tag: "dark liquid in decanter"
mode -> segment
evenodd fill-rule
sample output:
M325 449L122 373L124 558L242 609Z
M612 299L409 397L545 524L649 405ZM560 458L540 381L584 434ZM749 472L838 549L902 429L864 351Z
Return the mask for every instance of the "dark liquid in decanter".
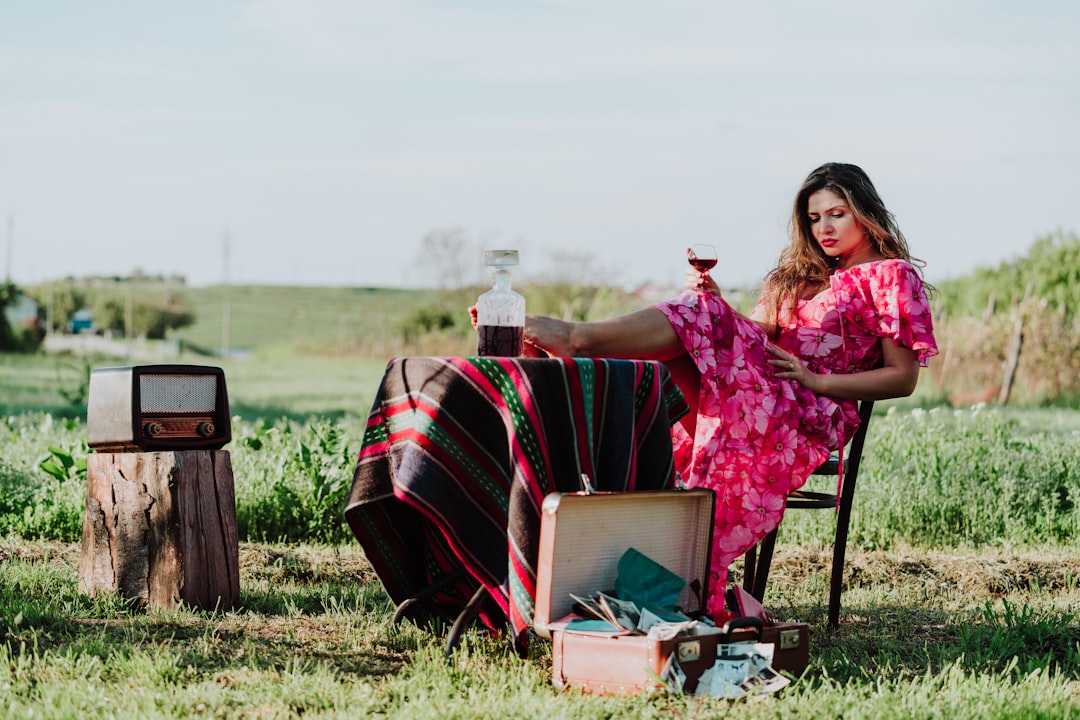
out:
M481 326L477 328L479 334L478 343L478 355L492 357L519 357L523 348L523 327L517 326Z

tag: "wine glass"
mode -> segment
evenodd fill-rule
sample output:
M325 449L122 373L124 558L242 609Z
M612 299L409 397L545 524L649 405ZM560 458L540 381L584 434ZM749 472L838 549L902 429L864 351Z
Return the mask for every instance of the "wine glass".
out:
M711 244L696 244L687 250L687 256L689 264L704 275L708 275L710 269L716 265L718 260L715 246Z

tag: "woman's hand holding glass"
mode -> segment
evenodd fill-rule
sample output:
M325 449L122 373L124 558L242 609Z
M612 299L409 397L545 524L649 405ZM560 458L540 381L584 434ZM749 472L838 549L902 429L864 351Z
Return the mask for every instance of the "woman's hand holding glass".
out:
M697 244L687 250L687 259L692 268L686 272L686 289L704 291L720 295L720 289L716 283L711 277L709 270L717 264L717 256L715 246L708 244Z

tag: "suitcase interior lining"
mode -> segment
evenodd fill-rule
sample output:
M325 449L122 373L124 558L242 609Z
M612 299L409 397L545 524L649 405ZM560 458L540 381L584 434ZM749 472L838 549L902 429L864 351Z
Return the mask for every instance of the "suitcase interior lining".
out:
M573 603L569 593L585 595L614 589L618 561L628 549L633 548L688 581L679 600L680 608L692 612L700 609L697 595L689 586L695 580L704 585L707 581L708 553L714 503L703 502L699 491L680 492L650 492L603 495L565 495L560 498L557 514L557 529L551 560L551 589L549 619L556 620L571 612Z

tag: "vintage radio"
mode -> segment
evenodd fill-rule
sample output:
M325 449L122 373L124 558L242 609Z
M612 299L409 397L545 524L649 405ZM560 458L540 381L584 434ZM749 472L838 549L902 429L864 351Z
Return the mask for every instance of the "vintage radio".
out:
M123 452L198 449L219 450L232 439L224 372L218 367L170 364L98 368L93 370L90 377L87 406L87 444L98 451Z

